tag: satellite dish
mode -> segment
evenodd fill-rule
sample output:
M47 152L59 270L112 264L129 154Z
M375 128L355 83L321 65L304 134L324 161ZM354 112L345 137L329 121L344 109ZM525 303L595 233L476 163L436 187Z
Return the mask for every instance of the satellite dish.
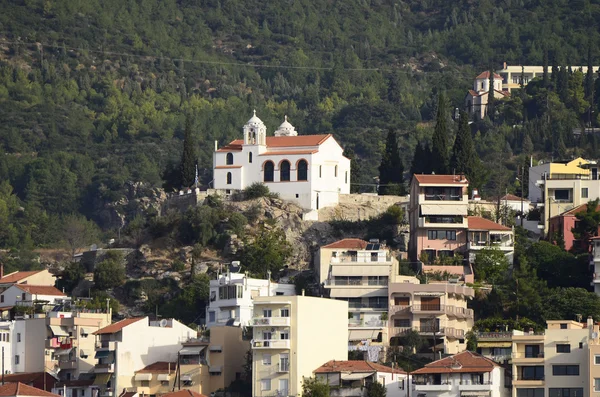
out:
M593 332L591 336L593 338L591 339L596 339L598 338L598 334L597 332Z
M164 328L165 327L166 327L168 323L166 319L161 319L159 323L159 326Z

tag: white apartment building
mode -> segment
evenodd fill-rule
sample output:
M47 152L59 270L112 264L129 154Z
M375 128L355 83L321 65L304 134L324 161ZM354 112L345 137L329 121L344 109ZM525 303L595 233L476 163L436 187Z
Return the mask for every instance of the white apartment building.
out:
M510 396L510 389L504 386L504 369L493 361L476 353L466 351L427 364L422 368L410 373L413 378L411 395L419 397L446 397L471 396L506 397Z
M0 306L4 307L8 306L9 307L21 305L24 306L32 306L35 304L54 305L70 299L62 292L53 286L22 284L14 284L0 294Z
M11 374L15 372L14 366L13 351L13 346L14 342L13 339L15 335L14 330L15 325L15 321L0 321L0 351L2 351L4 355L4 368L5 374Z
M95 357L98 361L94 368L95 378L93 387L98 389L98 395L110 397L121 395L121 390L132 387L136 371L158 361L175 362L182 343L196 336L198 332L173 319L165 319L158 321L150 321L147 316L140 318L129 318L107 326L95 332L96 340Z
M210 300L209 305L206 309L206 324L207 328L226 325L248 326L252 318L254 298L265 296L276 296L283 295L287 296L296 294L295 287L293 284L282 284L273 282L270 280L250 278L247 274L227 272L222 274L217 275L217 280L210 280Z
M353 342L368 340L381 342L387 339L388 284L392 270L397 262L386 247L377 240L369 242L359 239L343 239L320 248L316 261L319 275L319 282L324 288L328 296L333 299L347 301L349 309L348 318L348 341Z
M340 194L348 194L350 190L350 160L343 156L343 149L331 135L299 135L287 118L275 132L274 136L267 136L267 128L263 122L255 114L243 127L243 139L235 140L219 149L216 143L213 158L213 188L230 193L235 190L241 190L256 182L263 183L273 192L278 193L282 199L291 201L308 210L317 210L324 207L337 205Z
M313 376L313 371L324 363L330 360L347 360L348 351L347 340L347 323L348 303L343 301L303 296L273 296L271 297L257 297L254 302L254 307L252 351L253 363L252 395L256 397L269 396L296 396L302 394L302 379Z

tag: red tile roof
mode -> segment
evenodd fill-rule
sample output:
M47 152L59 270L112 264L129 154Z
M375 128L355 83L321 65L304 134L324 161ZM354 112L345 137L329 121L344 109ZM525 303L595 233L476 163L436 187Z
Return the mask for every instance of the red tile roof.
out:
M367 247L368 242L361 239L353 238L346 238L321 247L322 248L328 248L351 249L359 249L363 250Z
M288 136L276 136L266 137L266 147L295 147L318 146L320 145L333 135L330 134L322 134L318 135L310 135ZM225 146L217 150L218 152L235 151L242 150L242 146L244 143L243 139L239 139L231 142Z
M0 279L0 284L11 283L17 283L22 280L26 278L41 272L44 270L37 270L35 271L20 271L14 272L5 276Z
M326 373L349 372L353 373L376 372L380 372L402 374L406 374L406 372L400 368L396 369L373 362L354 360L343 361L331 360L314 371L314 373Z
M487 70L486 70L476 77L476 79L489 79L490 75L489 71ZM503 79L502 76L494 72L494 78L502 80Z
M110 334L115 333L120 331L127 326L134 323L140 321L146 317L138 317L136 318L128 318L115 323L109 325L93 333L95 335Z
M521 198L515 195L511 194L507 194L500 198L501 201L521 201ZM523 198L523 201L527 201L528 202L529 200L525 198Z
M429 374L452 373L483 373L490 372L499 365L494 362L480 355L469 351L466 351L449 357L429 363L423 368L414 371L410 374Z
M511 228L504 226L487 219L477 216L468 216L468 230L491 230L504 231L508 231L512 230Z
M25 372L23 373L5 374L4 377L5 381L13 383L18 382L28 384L32 383L37 380L43 383L43 377L45 373L43 372ZM48 377L53 375L47 374Z
M176 370L177 362L168 362L160 361L151 364L134 373L166 373L173 372Z
M447 175L425 174L414 174L413 177L421 184L451 184L468 185L468 180L460 175Z
M34 285L24 284L16 284L15 286L20 289L28 293L36 295L64 296L66 295L55 287L53 286Z
M206 397L204 395L191 390L185 389L184 390L180 390L176 392L166 393L161 395L161 397Z
M585 203L564 212L559 215L558 215L554 217L569 216L574 216L579 213L582 212L586 211L587 207L587 203ZM598 205L596 210L600 211L600 205Z
M58 397L60 396L19 382L14 383L5 383L4 385L0 385L0 397L21 396Z

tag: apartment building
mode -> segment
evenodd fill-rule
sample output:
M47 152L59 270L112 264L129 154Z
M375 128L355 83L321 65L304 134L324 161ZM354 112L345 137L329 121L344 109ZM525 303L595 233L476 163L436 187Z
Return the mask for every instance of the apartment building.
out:
M314 375L317 380L330 386L330 397L364 397L366 388L373 383L378 382L384 386L386 390L386 397L404 397L408 396L408 390L410 386L408 379L408 374L400 368L394 368L382 365L374 362L351 360L352 361L343 361L331 360L318 368L314 371Z
M393 282L389 284L389 327L390 345L399 345L403 336L410 331L417 331L426 341L426 350L430 352L438 351L447 354L454 354L466 350L466 334L473 326L473 310L467 308L467 301L475 296L472 288L457 284L445 283L437 283L421 284L417 277L397 276Z
M257 297L261 296L296 295L295 286L291 284L282 284L273 282L270 280L250 278L247 274L228 271L228 272L217 275L217 280L210 280L210 300L209 305L206 309L206 325L209 329L215 326L234 325L240 325L244 326L248 325L252 317L253 305L253 300Z
M512 397L520 397L567 396L578 397L589 396L588 377L588 352L589 328L593 326L592 320L588 320L588 325L573 321L561 320L547 321L547 329L543 332L532 332L512 336Z
M590 397L600 397L600 328L598 323L594 323L592 319L588 319L589 338L587 348L586 360L588 371L587 386Z
M532 203L536 203L538 207L544 207L542 223L544 232L548 232L549 220L553 217L600 197L600 180L598 174L598 164L594 161L578 158L570 161L560 162L549 162L530 167L529 172L529 198Z
M348 303L336 300L303 296L273 296L271 297L257 297L254 302L253 335L252 345L253 363L252 395L256 397L267 396L296 396L302 393L302 379L311 377L315 368L330 360L347 360L348 353L347 332L347 323Z
M439 397L472 396L507 397L510 395L510 389L506 388L504 382L504 369L493 361L476 353L467 351L429 363L419 369L412 372L414 392L410 394L419 397Z
M135 372L132 390L141 395L162 395L179 388L206 395L228 387L234 380L242 378L244 370L245 357L250 348L250 341L242 339L242 328L236 327L223 326L211 328L210 336L206 337L193 338L182 343L182 347L179 351L177 360L172 362L159 361L151 364Z
M514 89L519 89L521 85L521 78L523 78L523 85L525 86L535 78L543 78L543 66L508 65L505 61L500 69L495 72L500 75L502 80L502 90L510 92ZM571 66L572 71L581 70L585 74L588 68L587 66ZM547 72L550 77L552 73L551 67L548 67ZM598 66L593 66L594 71L598 69Z
M158 321L150 321L148 317L126 319L100 329L94 333L96 338L95 353L94 357L98 360L94 368L95 379L93 387L99 390L97 395L111 397L119 395L123 389L132 388L136 371L158 361L174 362L183 342L197 336L196 331L173 319L165 319Z
M369 242L359 239L350 238L334 242L320 248L316 261L319 283L324 287L326 295L333 299L347 301L349 309L348 318L348 340L352 342L368 340L373 342L387 340L387 322L384 315L388 310L388 283L392 269L397 267L398 262L390 253L386 246L377 240L373 240Z
M582 241L576 240L573 233L573 229L576 225L577 219L577 214L587 211L587 203L585 203L551 218L550 217L547 234L550 241L552 241L559 236L561 236L564 242L564 248L568 251L572 249L573 247L582 248ZM600 205L596 207L600 211ZM597 230L600 231L600 226Z
M12 349L14 343L13 339L15 335L14 330L14 326L16 322L8 320L6 321L0 321L0 351L4 352L4 369L5 373L11 374L15 372L14 367L14 363Z

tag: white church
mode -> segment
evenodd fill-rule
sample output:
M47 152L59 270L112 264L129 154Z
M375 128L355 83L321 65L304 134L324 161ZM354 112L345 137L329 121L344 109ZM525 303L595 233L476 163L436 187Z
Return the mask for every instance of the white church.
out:
M268 136L265 124L258 118L255 111L253 116L243 127L243 139L235 140L220 149L215 141L215 151L213 157L213 188L219 190L223 190L228 194L235 190L241 190L256 182L264 183L272 192L277 193L283 199L294 202L304 209L314 210L339 204L339 194L348 194L350 190L350 160L343 156L343 150L331 134L323 135L300 135L286 118L272 136Z

